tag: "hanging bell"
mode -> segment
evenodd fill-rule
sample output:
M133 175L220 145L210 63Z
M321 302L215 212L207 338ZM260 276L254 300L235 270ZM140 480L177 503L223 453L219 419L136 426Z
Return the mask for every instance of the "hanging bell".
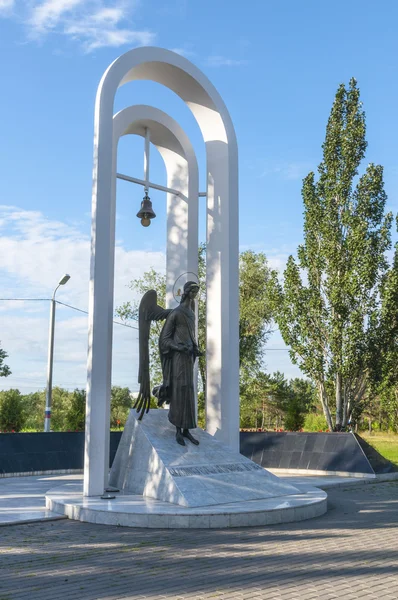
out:
M141 207L139 211L136 216L141 219L142 226L147 227L150 225L152 219L156 217L152 207L152 203L148 195L147 191L145 191L145 195L141 203Z

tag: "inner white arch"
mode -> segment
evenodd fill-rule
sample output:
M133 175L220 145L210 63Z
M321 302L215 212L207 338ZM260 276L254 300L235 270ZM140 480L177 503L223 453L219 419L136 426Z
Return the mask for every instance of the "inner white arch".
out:
M113 139L113 176L115 176L117 161L117 148L120 137L131 134L145 137L146 129L150 131L151 143L157 148L165 163L167 178L167 187L177 190L184 196L167 193L167 200L166 300L167 307L174 307L173 288L175 281L183 274L189 272L198 273L198 167L196 157L192 146L186 134L176 121L159 109L144 105L134 105L119 112L114 116Z

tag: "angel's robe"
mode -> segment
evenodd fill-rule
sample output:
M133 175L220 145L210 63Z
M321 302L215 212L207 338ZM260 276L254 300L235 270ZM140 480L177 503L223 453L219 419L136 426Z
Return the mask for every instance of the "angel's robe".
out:
M195 358L198 354L198 348L195 336L195 314L190 308L180 305L169 314L160 335L159 346L163 376L162 396L166 403L170 404L168 419L174 425L183 429L196 428L194 378L194 366Z

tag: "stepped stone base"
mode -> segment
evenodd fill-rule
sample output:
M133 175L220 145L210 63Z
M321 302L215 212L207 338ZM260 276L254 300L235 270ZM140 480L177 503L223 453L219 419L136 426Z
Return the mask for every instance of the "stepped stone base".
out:
M140 496L116 494L116 498L112 500L103 500L98 497L84 497L82 493L82 484L68 484L46 492L46 508L71 519L98 524L145 528L224 528L272 525L305 520L323 515L327 509L327 495L324 491L311 487L299 485L300 490L299 494L252 501L192 508L188 508Z
M139 495L186 507L200 507L268 499L300 494L297 488L281 480L242 455L233 451L209 434L199 428L191 432L200 441L199 447L186 440L186 446L181 446L175 442L175 428L169 423L167 410L153 410L144 416L143 421L138 421L136 412L131 409L113 464L109 481L110 485L119 489L125 494Z

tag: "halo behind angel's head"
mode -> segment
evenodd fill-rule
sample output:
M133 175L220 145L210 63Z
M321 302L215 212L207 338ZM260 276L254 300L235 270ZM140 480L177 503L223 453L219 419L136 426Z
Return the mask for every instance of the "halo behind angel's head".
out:
M195 281L189 281L185 283L183 290L183 294L182 294L180 303L182 303L190 292L191 290L195 289L199 292L199 284Z
M194 272L185 272L178 277L174 283L172 292L174 300L180 304L182 295L184 291L184 286L187 285L182 282L189 278L189 282L188 280L187 283L195 283L200 288L198 275Z

